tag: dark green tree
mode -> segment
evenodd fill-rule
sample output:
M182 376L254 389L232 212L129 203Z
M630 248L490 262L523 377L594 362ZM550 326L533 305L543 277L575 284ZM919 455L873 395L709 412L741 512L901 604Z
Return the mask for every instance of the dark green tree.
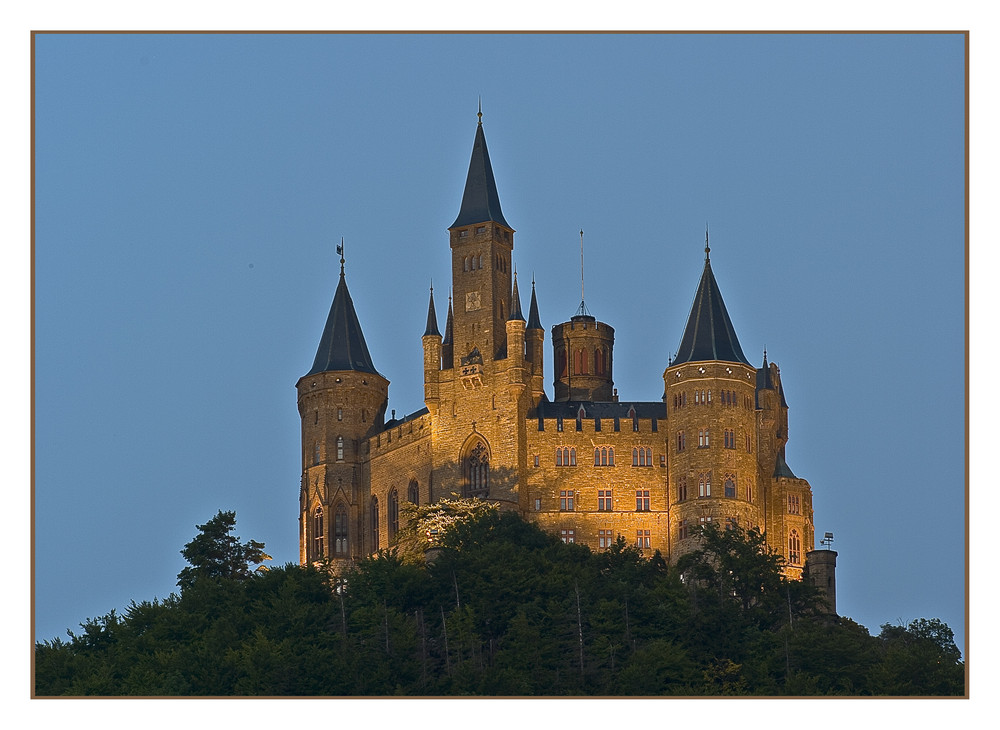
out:
M221 511L204 525L196 525L200 533L180 551L183 556L190 564L179 572L177 584L182 591L188 588L198 579L233 579L240 580L250 577L253 573L252 567L272 558L264 552L264 544L253 540L243 543L231 533L235 527L236 515L234 511Z

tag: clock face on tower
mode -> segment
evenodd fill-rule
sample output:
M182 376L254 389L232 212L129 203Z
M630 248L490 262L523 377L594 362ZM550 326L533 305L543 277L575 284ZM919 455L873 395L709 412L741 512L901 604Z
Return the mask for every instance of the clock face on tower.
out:
M466 298L466 311L469 312L479 310L481 306L480 295L481 294L477 291L467 293Z

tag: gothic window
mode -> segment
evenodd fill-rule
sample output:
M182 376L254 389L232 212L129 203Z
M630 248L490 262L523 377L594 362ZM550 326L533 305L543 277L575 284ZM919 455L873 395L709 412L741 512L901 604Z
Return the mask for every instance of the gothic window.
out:
M800 510L799 495L788 495L788 514L800 514Z
M695 391L694 392L694 404L700 404L700 395L701 391L697 390Z
M637 530L637 537L636 544L638 548L642 549L651 547L651 539L650 530Z
M479 442L470 452L465 460L466 496L484 498L488 495L489 457L485 444Z
M314 559L321 559L324 555L324 515L321 507L317 507L314 514L313 525L314 549Z
M557 447L555 453L555 465L558 467L563 465L562 449Z
M748 433L745 437L745 444L747 453L752 453L751 442L751 438L749 434Z
M345 504L341 503L336 506L334 525L334 552L335 556L343 557L348 554L348 514Z
M336 442L336 447L337 461L344 461L344 440L342 436L338 436Z
M389 494L387 502L388 506L388 535L391 543L399 529L399 506L398 493L396 489L392 489Z
M635 466L639 466L639 451L637 448L633 448L633 452L632 465Z
M560 536L563 543L575 543L575 529L561 529Z
M576 466L576 456L575 447L556 447L556 466Z
M613 542L613 531L610 529L599 529L598 533L599 549L606 549L611 547Z
M686 478L682 477L679 481L677 487L677 501L683 501L687 500L687 487Z
M678 539L681 540L687 539L689 535L689 531L688 522L686 519L681 519L678 524Z
M574 511L574 492L571 490L560 490L560 511Z
M712 400L712 391L709 389L707 392L707 403L711 404Z
M727 498L736 498L736 478L732 475L726 475L724 483L724 496Z
M708 448L710 444L709 437L709 429L699 429L698 434L699 443L698 444L699 448Z
M539 457L536 453L536 455L534 455L534 467L539 467Z
M612 503L612 489L602 489L598 491L598 511L612 511L613 508Z
M408 501L415 506L419 506L419 486L417 480L411 480L408 487Z
M338 422L343 420L343 409L338 407L337 412L337 418Z
M636 511L650 511L650 490L636 490Z
M800 558L800 551L801 549L799 536L796 530L793 529L789 534L789 562L794 565L799 565L801 561Z
M614 450L611 446L608 450L608 465L610 466L614 466Z
M699 474L698 478L699 482L699 498L711 497L711 472Z
M556 364L555 371L557 375L557 378L566 376L567 362L566 350L561 349L557 352L556 359Z
M685 435L683 431L679 431L677 434L677 451L681 452L685 450Z
M585 410L581 407L577 412L576 421L576 431L582 431L582 422L585 415Z
M370 524L371 530L373 551L379 550L379 506L377 497L372 497L370 507Z
M469 261L468 257L464 257L463 260L463 271L469 271Z

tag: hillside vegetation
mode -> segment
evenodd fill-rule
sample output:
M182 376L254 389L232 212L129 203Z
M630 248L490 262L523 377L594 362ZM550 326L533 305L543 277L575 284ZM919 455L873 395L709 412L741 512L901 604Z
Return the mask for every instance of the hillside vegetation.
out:
M813 588L781 577L779 558L769 553L759 532L709 530L703 534L702 549L669 567L658 553L648 557L621 542L603 553L563 542L512 514L477 508L442 531L435 560L425 565L415 529L402 535L400 548L363 561L338 579L318 567L290 565L258 572L251 567L267 558L260 543L233 538L235 514L221 511L182 552L190 564L179 576L180 592L162 600L134 602L125 611L86 621L68 640L39 641L35 649L35 696L80 695L552 696L831 695L964 695L965 669L949 628L938 620L917 620L906 626L885 625L877 637L849 619L825 615Z

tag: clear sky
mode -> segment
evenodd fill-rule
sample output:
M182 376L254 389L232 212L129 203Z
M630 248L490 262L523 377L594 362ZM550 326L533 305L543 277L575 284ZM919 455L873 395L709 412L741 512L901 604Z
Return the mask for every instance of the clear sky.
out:
M35 256L35 616L37 638L60 636L86 618L175 590L181 548L218 509L236 509L240 536L264 541L277 564L296 561L300 446L294 383L310 368L338 278L335 244L345 237L349 285L375 366L391 381L389 407L400 415L422 408L422 341L429 280L434 279L442 327L451 265L446 230L458 212L475 130L478 97L505 219L517 230L514 257L525 298L533 274L545 329L572 316L579 303L579 229L585 230L587 308L616 329L615 383L623 400L657 400L663 393L662 373L678 344L701 272L706 222L711 230L713 268L744 351L758 365L764 348L781 369L789 411L788 465L813 487L816 531L836 533L839 611L878 632L880 623L941 617L964 643L964 42L959 35L43 35L36 37Z

